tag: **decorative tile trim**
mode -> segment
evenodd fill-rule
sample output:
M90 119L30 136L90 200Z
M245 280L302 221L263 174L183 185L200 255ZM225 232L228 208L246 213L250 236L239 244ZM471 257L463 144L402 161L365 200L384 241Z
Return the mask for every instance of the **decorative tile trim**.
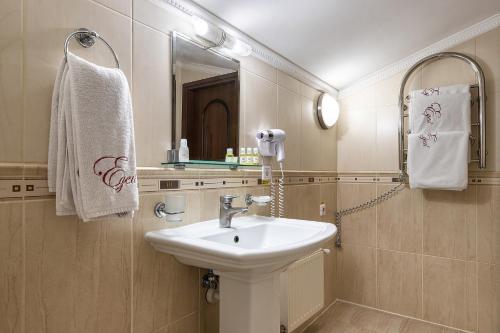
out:
M189 169L181 170L152 167L139 167L137 171L139 182L139 193L148 193L183 190L197 190L231 188L265 186L261 184L260 171L243 169L234 171L217 169ZM9 164L3 163L0 167L0 199L42 197L55 195L48 192L47 175L47 166L43 164L20 164L13 163ZM285 179L285 185L301 185L327 183L336 183L336 172L314 171L292 171L284 171ZM274 176L275 182L281 174L275 171Z
M251 46L253 51L252 56L288 74L318 90L328 92L334 96L338 96L338 90L323 80L309 72L277 53L268 48L227 22L191 1L177 0L161 0L165 3L190 16L195 15L222 28Z
M339 98L342 98L360 90L408 69L420 60L432 54L444 51L479 36L500 26L500 13L499 13L486 19L467 28L441 40L421 50L414 53L413 54L360 79L354 83L339 91Z

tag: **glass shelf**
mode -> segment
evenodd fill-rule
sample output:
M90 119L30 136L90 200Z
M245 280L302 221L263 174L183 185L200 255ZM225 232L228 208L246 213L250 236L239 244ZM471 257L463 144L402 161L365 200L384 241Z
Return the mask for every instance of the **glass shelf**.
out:
M193 160L186 162L162 162L161 165L168 168L183 169L188 168L211 169L226 169L235 170L239 168L248 169L257 169L261 167L261 165L250 165L235 163L231 163L220 161Z

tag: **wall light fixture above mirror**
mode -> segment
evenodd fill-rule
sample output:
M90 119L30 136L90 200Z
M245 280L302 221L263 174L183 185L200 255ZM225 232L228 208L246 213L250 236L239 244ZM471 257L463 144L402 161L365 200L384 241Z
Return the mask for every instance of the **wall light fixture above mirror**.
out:
M252 52L252 47L233 36L227 33L221 28L211 24L200 18L194 15L192 17L192 22L194 30L197 36L200 37L211 44L210 48L211 47L218 47L222 48L222 51L228 50L232 54L240 56L249 56Z
M317 105L317 113L318 119L320 124L323 129L328 129L334 126L338 120L339 114L339 105L336 99L330 95L326 93L322 93L319 97Z

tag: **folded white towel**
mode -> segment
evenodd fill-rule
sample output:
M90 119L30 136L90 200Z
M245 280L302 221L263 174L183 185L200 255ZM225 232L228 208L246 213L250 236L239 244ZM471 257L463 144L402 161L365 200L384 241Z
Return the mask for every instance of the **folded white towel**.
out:
M438 131L466 131L470 133L471 127L470 117L471 109L470 101L471 97L469 85L455 85L446 87L431 88L410 92L409 120L409 128L410 132L415 134L425 131L429 131L433 132Z
M101 67L68 53L67 64L61 64L57 76L53 94L49 154L49 189L56 192L56 213L60 215L77 214L85 221L104 216L116 214L120 216L129 215L138 208L138 194L136 170L132 108L128 84L125 76L121 70Z
M431 133L409 134L408 139L408 149L407 168L409 176L410 188L446 189L449 190L463 190L467 188L468 178L468 157L469 133L461 131L459 132L447 132Z

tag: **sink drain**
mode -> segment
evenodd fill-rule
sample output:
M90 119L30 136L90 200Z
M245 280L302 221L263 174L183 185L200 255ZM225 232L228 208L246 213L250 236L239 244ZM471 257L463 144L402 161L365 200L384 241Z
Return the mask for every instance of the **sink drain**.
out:
M239 236L234 236L234 242L237 243L239 242Z

